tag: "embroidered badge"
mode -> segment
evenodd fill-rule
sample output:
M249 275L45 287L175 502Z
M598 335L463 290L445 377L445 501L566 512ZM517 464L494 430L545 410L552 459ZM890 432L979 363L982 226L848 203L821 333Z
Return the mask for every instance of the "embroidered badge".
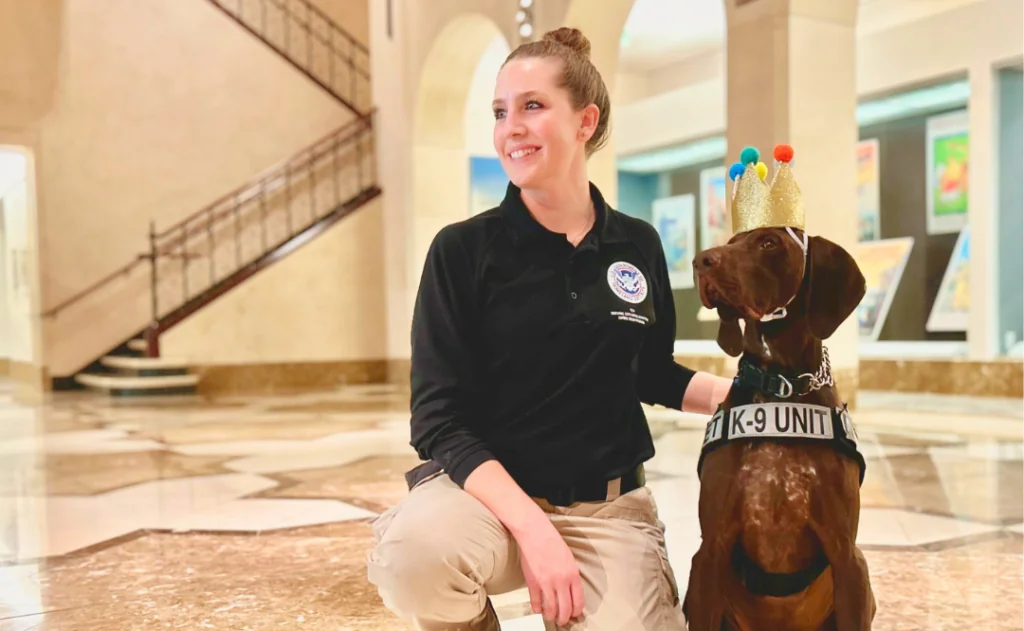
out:
M608 284L615 295L624 301L634 304L640 303L647 297L648 289L646 278L637 267L627 262L620 261L614 263L609 267L607 276Z

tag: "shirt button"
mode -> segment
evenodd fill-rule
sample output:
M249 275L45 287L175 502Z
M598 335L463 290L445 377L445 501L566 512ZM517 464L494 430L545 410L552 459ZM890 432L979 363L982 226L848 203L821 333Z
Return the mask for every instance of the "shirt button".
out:
M576 292L571 292L571 294L570 294L572 299L576 299L577 297L577 296Z

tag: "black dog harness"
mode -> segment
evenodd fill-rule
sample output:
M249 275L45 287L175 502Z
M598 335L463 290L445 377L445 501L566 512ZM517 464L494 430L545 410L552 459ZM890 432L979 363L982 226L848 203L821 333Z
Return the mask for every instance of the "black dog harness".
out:
M857 462L862 485L866 469L865 460L857 448L857 433L846 405L840 408L793 402L771 402L740 405L730 408L721 405L706 427L704 440L697 466L699 478L705 457L714 450L734 441L784 440L789 441L819 441L829 445ZM809 587L830 565L823 552L819 554L808 568L795 573L786 574L768 573L756 565L744 552L738 540L733 550L732 566L743 584L752 595L783 597L800 593Z

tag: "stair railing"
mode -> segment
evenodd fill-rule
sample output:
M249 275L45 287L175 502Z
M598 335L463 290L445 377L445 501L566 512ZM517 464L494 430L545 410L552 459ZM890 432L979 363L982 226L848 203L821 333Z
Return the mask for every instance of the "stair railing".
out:
M151 222L148 253L141 254L43 313L49 319L133 272L139 265L149 264L151 321L145 333L151 340L149 354L158 355L158 335L253 274L302 245L381 192L377 184L373 127L374 110L331 132L292 157L263 171L250 181L170 227L160 230Z
M151 323L144 332L148 356L159 356L159 335L230 289L319 234L379 193L374 155L373 116L372 112L326 136L296 156L265 172L250 182L173 225L160 230L151 222L148 255L151 291Z
M372 100L370 85L370 63L368 48L308 0L207 0L253 35L265 43L343 104L357 114L364 114L370 111Z

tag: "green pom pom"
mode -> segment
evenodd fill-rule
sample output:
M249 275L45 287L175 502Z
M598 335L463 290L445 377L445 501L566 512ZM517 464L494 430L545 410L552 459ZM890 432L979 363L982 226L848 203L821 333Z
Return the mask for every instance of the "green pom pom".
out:
M754 163L755 165L759 160L759 151L754 147L747 147L742 150L740 157L740 161L745 165Z

